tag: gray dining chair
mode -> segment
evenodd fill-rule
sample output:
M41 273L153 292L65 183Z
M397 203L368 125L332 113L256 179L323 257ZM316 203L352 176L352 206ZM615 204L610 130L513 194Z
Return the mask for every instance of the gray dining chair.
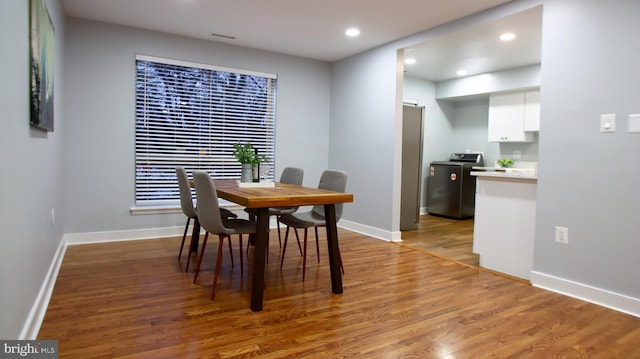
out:
M301 186L303 181L304 171L303 169L294 167L285 167L278 182L282 183L291 184ZM278 232L279 246L282 247L282 244L279 218L283 215L293 213L297 211L298 207L273 207L268 209L268 216L275 216L277 220L276 223ZM250 214L254 219L257 214L256 208L246 208L245 211ZM301 247L299 252L302 253Z
M288 241L289 229L293 227L297 239L299 240L297 229L304 229L304 234L302 254L303 258L303 282L305 278L308 228L314 227L316 240L317 261L320 261L319 253L318 232L318 227L325 227L324 205L314 205L310 211L281 215L278 220L287 226L284 242L282 249L280 268L282 268L286 250L286 246ZM345 192L347 179L347 172L336 170L325 170L322 174L319 183L318 188L338 192ZM336 224L342 216L343 204L338 202L335 207ZM342 262L340 259L341 267L343 273Z
M196 208L194 207L192 194L187 173L183 167L179 166L176 169L180 198L181 208L183 212L187 217L187 222L186 222L178 257L178 261L180 261L186 237L191 220L194 220L192 235L190 244L190 248L193 248L194 244L197 243L200 225L199 224ZM227 209L220 208L221 215L225 218L235 218L238 216ZM188 271L191 256L189 254L187 261L185 271Z
M256 230L255 222L242 219L234 218L223 219L221 215L215 185L209 174L203 171L194 171L193 175L194 179L198 209L198 217L200 224L205 231L205 235L202 245L194 279L194 283L196 283L204 254L209 234L214 234L219 236L219 242L214 275L211 299L215 299L217 283L222 260L223 243L226 237L231 242L231 235L235 234L239 234L241 274L243 274L242 234L255 234Z

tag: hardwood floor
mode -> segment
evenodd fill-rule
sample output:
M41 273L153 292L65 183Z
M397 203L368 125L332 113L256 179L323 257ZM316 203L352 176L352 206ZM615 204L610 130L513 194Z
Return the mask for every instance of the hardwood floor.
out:
M640 358L640 319L434 256L408 246L389 243L339 229L340 243L345 273L343 278L344 294L332 295L326 253L326 242L321 238L321 262L317 265L311 242L306 281L301 282L301 259L295 248L295 241L290 244L282 272L279 268L278 240L273 230L267 268L264 310L256 314L250 311L249 270L240 276L239 260L231 269L227 246L215 302L209 299L216 248L215 240L208 247L198 283L192 284L193 273L185 273L176 260L180 239L170 238L72 246L67 250L51 300L40 331L39 339L59 339L60 358L315 358Z
M474 224L473 219L462 219L464 220L452 219L425 214L420 216L418 229L402 232L403 245L409 246L416 249L422 250L431 254L463 263L475 267L479 266L479 255L472 253L473 233Z

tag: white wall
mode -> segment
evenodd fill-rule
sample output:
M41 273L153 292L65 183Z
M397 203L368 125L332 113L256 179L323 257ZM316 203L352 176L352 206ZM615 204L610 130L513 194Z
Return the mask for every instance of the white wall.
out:
M2 111L2 128L0 132L0 227L2 231L0 242L0 339L21 339L28 333L22 333L38 328L23 328L30 317L45 313L31 313L31 308L41 297L39 292L62 240L64 212L62 203L64 199L60 190L62 186L62 163L61 152L65 130L63 86L65 82L63 74L65 25L63 11L58 0L47 0L46 4L55 27L54 82L54 121L55 131L46 133L30 127L29 96L29 2L24 0L5 0L0 2L0 46L2 50L0 66L4 70L0 84L0 107ZM55 209L55 224L52 224L51 210Z
M69 19L65 64L67 77L64 90L67 100L65 111L68 127L64 151L65 191L65 207L68 214L65 223L65 233L79 233L184 226L184 216L180 213L169 215L130 215L129 210L134 204L134 177L135 53L278 74L276 146L276 177L286 165L305 168L304 185L316 187L321 173L328 165L330 67L327 63L239 47L77 19Z

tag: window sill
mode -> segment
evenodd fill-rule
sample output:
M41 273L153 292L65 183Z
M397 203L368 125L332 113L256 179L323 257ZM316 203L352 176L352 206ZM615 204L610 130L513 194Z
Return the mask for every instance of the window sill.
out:
M178 205L155 205L151 206L135 206L130 208L130 215L146 215L167 214L182 213L182 208ZM232 211L241 211L245 208L234 203L222 200L220 203L220 208L226 208Z
M180 206L171 205L161 206L155 205L157 206L135 206L129 209L132 215L144 215L161 214L165 214L182 213L182 210Z

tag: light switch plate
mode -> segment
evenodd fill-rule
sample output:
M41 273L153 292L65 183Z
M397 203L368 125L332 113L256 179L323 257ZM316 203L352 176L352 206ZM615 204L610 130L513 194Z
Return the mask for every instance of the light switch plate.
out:
M630 114L628 117L628 132L631 133L640 133L640 114Z
M616 115L614 114L601 114L600 117L600 128L601 132L605 133L610 132L615 132L616 128Z
M568 239L569 232L567 227L563 227L557 226L555 228L555 242L561 244L569 244L569 237Z

